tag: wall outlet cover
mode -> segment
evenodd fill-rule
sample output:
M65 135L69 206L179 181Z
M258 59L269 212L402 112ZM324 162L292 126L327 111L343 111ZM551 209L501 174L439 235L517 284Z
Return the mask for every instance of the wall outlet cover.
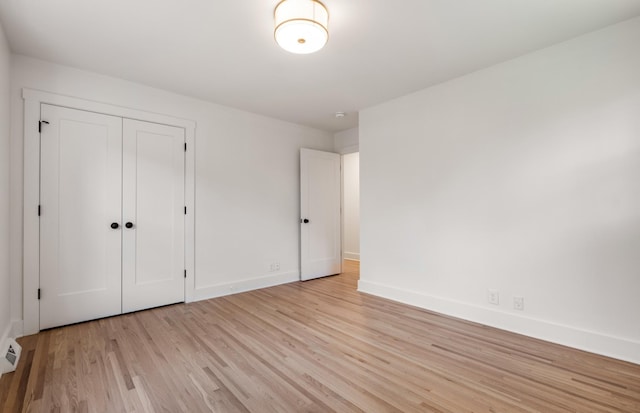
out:
M524 309L524 297L518 296L514 296L513 301L514 309L516 310L523 311Z
M498 290L489 289L488 292L488 302L491 304L495 305L499 305L499 294Z

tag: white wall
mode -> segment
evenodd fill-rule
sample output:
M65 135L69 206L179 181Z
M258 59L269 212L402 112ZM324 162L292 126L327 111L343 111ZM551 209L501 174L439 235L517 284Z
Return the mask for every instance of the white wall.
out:
M13 109L12 158L17 161L12 165L12 257L18 257L12 261L12 313L15 320L22 318L22 268L20 258L22 254L22 172L23 103L20 90L24 87L189 119L196 121L196 295L200 298L226 294L298 279L299 270L299 148L304 147L330 151L333 147L333 136L328 133L170 93L138 84L20 56L13 55L12 104ZM269 272L269 263L280 262L280 272Z
M343 155L343 255L345 259L360 260L360 214L359 161L359 152Z
M358 152L359 136L359 127L353 128L338 132L334 136L334 151L338 153L343 154Z
M10 320L10 303L9 272L10 268L9 251L10 247L9 236L10 209L9 196L10 164L10 62L11 56L4 32L0 25L0 346L4 341L5 337L9 334Z
M359 289L460 317L640 363L640 55L640 17L421 91L360 112L362 269ZM487 289L499 289L501 303L496 307L487 303ZM513 296L525 297L525 312L513 310Z

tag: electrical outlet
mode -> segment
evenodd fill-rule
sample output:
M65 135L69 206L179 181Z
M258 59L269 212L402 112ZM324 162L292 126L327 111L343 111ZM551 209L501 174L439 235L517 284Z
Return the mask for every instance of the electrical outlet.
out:
M269 267L269 271L272 272L279 271L280 269L280 263L278 262L272 262Z
M524 309L524 297L518 296L514 296L513 299L513 305L515 310L523 311Z
M495 305L499 305L499 294L498 290L494 290L490 289L488 291L488 302L491 304Z

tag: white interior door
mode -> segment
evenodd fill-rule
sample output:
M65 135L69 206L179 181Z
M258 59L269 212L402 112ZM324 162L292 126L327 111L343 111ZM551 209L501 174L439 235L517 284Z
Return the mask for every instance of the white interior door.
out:
M341 273L341 213L340 209L341 177L341 162L339 154L307 149L301 149L301 218L300 222L301 234L301 279L306 280Z
M40 249L40 328L42 329L114 315L121 313L121 223L122 137L122 118L42 104L41 119L49 123L43 125L41 136Z
M125 119L123 126L123 261L123 313L185 301L184 262L185 188L184 184L185 138L184 129L164 125Z

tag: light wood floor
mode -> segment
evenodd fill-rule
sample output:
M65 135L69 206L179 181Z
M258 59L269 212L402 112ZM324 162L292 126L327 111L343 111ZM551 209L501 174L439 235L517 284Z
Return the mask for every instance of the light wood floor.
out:
M18 370L0 379L0 412L38 411L47 412L332 412L640 412L640 366L601 357L447 317L357 292L358 263L349 262L343 275L302 283L295 283L186 305L182 304L55 329L20 339L24 351Z

